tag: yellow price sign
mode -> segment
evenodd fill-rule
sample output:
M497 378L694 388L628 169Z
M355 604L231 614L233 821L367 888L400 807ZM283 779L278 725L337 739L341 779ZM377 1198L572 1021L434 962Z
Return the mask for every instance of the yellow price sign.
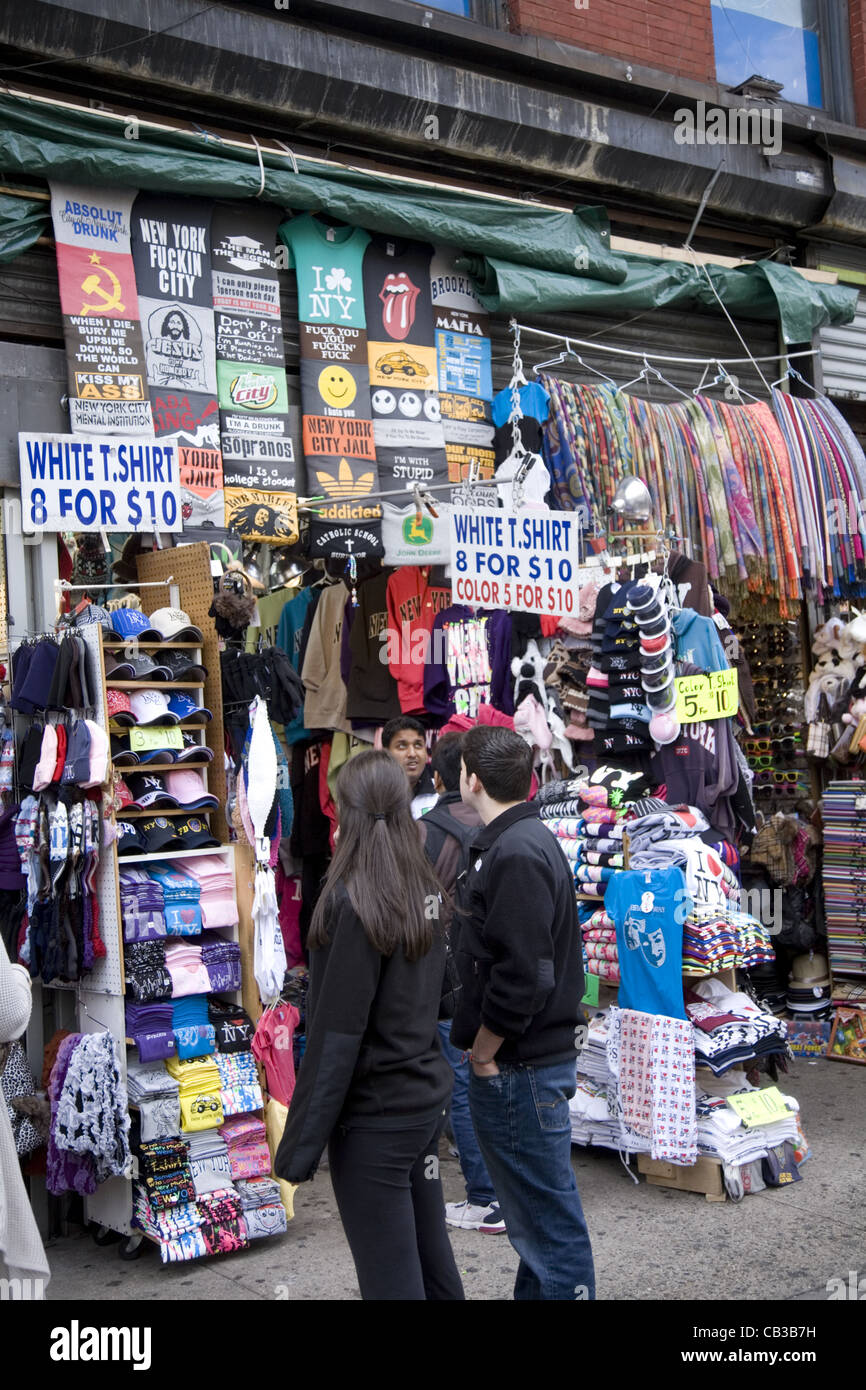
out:
M175 749L180 750L184 747L182 731L176 727L160 726L152 726L141 728L130 728L130 750L139 753L146 751L165 749Z
M791 1112L776 1086L755 1091L727 1096L727 1103L737 1114L744 1126L748 1128L773 1122L781 1119L790 1118Z
M738 672L734 669L702 675L679 677L675 679L676 702L675 715L680 724L711 720L735 716L739 707Z

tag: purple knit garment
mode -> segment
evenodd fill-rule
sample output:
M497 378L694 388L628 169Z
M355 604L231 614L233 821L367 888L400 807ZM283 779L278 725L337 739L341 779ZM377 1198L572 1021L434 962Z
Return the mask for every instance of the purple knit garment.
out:
M81 1039L82 1034L74 1033L61 1042L49 1080L48 1093L51 1109L51 1120L47 1151L47 1169L46 1186L52 1194L59 1195L68 1191L75 1191L82 1195L90 1195L96 1191L97 1185L94 1161L91 1155L70 1153L58 1148L56 1142L56 1110L72 1055Z

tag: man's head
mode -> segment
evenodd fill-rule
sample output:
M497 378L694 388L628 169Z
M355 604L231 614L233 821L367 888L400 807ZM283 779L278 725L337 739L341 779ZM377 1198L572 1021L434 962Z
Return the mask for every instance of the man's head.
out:
M487 824L506 807L525 801L530 791L532 772L532 749L515 731L500 727L475 726L462 736L460 789L463 801L475 805L483 821Z
M424 727L420 721L410 716L402 715L387 722L382 731L382 747L402 765L412 789L419 780L427 761L426 738Z
M434 746L430 764L436 792L440 795L460 791L461 757L463 734L453 731L442 735Z

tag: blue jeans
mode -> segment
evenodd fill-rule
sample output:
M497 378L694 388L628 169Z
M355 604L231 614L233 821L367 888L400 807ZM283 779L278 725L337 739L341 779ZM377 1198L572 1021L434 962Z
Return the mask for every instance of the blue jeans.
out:
M470 1069L469 1100L477 1138L494 1183L509 1240L520 1257L514 1293L515 1300L582 1300L595 1298L595 1278L590 1242L571 1161L571 1130L568 1102L575 1092L575 1061L549 1066L502 1066L498 1076L478 1077Z
M451 1124L465 1182L468 1201L475 1205L487 1207L496 1201L494 1187L478 1145L469 1105L469 1080L470 1066L468 1060L463 1060L464 1054L450 1043L451 1019L442 1021L438 1025L443 1053L454 1071L454 1081L451 1099Z

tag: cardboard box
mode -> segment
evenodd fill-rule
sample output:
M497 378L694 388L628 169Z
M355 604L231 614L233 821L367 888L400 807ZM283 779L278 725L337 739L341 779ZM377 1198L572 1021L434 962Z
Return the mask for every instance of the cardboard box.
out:
M832 1020L820 1021L788 1022L788 1043L794 1055L798 1057L816 1058L826 1056L832 1025Z
M726 1196L721 1160L708 1156L700 1157L694 1165L682 1166L663 1161L653 1160L646 1154L638 1154L638 1171L645 1175L649 1184L702 1194L710 1201L725 1201Z

